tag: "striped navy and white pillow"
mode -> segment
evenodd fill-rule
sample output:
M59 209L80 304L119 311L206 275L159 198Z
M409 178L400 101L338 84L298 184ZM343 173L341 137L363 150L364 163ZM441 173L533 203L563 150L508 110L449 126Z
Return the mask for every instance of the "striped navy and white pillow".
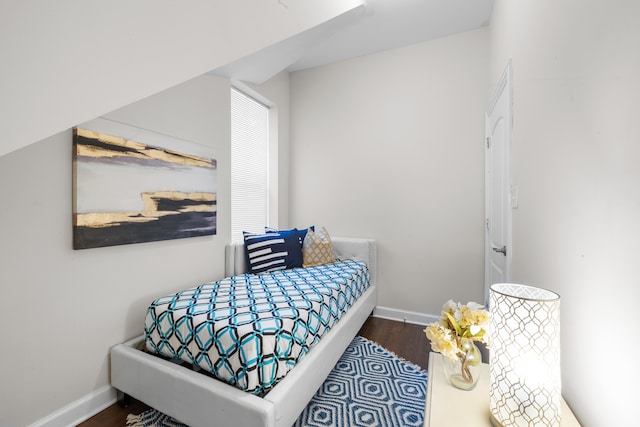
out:
M247 259L248 268L250 273L260 273L298 267L302 267L302 253L299 242L299 235L297 229L259 234L244 232L245 251Z

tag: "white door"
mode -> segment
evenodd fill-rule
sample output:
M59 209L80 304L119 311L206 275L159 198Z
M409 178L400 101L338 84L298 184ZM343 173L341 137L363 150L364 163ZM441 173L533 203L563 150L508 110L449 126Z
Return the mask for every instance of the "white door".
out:
M512 125L511 66L509 63L498 84L495 93L486 113L485 124L485 189L486 199L485 208L486 212L485 223L485 302L488 306L490 285L496 283L504 283L510 280L511 261L512 257L511 226L511 209L517 207L517 194L511 191L510 163L511 133Z

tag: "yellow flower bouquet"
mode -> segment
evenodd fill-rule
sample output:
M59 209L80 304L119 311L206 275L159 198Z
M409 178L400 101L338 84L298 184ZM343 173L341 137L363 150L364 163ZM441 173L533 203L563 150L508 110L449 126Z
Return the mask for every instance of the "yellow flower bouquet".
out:
M465 389L472 389L478 380L471 367L481 364L481 355L474 342L481 342L488 345L489 341L488 329L489 321L489 313L483 306L473 302L464 305L450 300L443 305L440 321L429 324L424 331L431 344L431 350L445 355L445 371L448 381L454 386ZM459 368L450 366L457 363ZM448 358L450 365L446 364Z

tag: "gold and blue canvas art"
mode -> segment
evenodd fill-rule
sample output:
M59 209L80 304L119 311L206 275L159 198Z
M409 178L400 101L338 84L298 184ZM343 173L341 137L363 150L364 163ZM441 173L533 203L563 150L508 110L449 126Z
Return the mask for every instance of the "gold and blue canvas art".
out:
M83 249L211 235L216 235L217 169L216 159L202 154L210 149L185 141L101 119L89 126L79 126L73 131L74 175L73 249ZM166 146L152 145L144 141L150 140Z

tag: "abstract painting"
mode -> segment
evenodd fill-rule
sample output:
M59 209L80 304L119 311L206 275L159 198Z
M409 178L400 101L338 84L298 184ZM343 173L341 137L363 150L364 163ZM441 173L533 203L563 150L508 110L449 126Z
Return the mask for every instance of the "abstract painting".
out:
M189 142L101 119L73 129L73 150L74 180L73 243L74 249L82 249L211 235L216 234L217 192L217 161L204 154L211 149Z

